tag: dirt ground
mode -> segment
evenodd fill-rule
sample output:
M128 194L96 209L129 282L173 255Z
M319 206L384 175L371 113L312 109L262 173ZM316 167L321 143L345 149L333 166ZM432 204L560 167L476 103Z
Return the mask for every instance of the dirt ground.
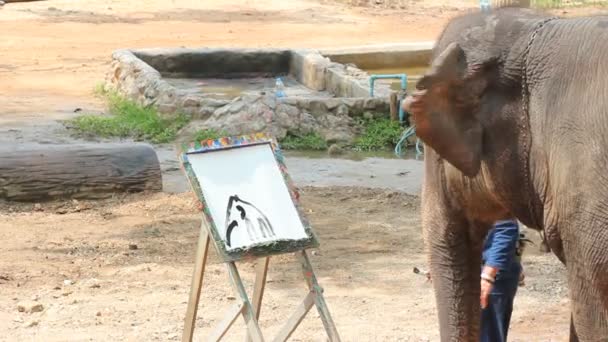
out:
M86 111L104 110L91 89L104 79L112 51L119 48L195 46L284 47L326 47L433 40L450 17L477 5L475 1L419 1L397 11L386 7L352 8L332 1L226 0L73 1L59 0L10 4L0 8L0 127L1 141L56 143L69 140L57 120L73 117L76 107ZM30 205L0 204L0 295L0 341L123 341L176 340L180 339L198 235L198 214L190 193L138 195L106 201ZM303 205L323 244L311 257L343 341L438 341L436 315L432 291L425 279L412 273L413 266L424 267L417 198L391 191L329 186L302 189ZM511 341L560 341L568 338L568 303L563 268L552 255L540 255L532 245L525 259L527 280L516 300L511 336ZM272 336L305 294L299 267L289 255L273 258L261 321L265 335ZM212 255L197 324L197 340L202 340L233 300L224 266ZM319 318L314 309L293 336L294 341L325 341ZM35 300L43 305L43 312L32 313L18 312L18 302ZM242 340L243 323L239 320L228 341ZM253 281L252 264L240 265L247 284Z
M158 194L153 196L140 195L102 202L54 203L40 205L4 205L0 222L1 258L0 263L0 338L12 341L123 341L176 340L180 338L188 294L198 233L199 215L191 194L177 195ZM425 267L420 230L418 198L397 192L340 187L301 188L304 209L321 241L321 247L310 254L332 314L344 341L434 341L438 339L436 316L431 287L424 278L411 272L414 266ZM527 281L517 298L512 333L513 341L555 341L567 336L568 318L562 267L549 255L538 255L532 247L526 259ZM299 266L290 254L271 259L269 282L262 310L261 322L266 336L273 336L306 292ZM225 268L213 253L204 283L195 340L201 340L215 325L234 299ZM317 313L313 310L293 336L293 341L324 341L324 333ZM44 312L30 314L17 312L18 302L35 300L44 306ZM253 281L253 264L240 264L243 276L250 289ZM226 340L242 341L243 324L240 320Z

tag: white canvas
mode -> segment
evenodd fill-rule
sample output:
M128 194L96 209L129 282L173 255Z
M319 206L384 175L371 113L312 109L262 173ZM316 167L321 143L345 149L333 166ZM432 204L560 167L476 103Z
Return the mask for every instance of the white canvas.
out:
M188 155L188 159L199 183L211 215L228 251L240 248L247 248L262 243L280 240L300 240L308 238L291 197L270 145L257 145ZM231 212L227 220L227 211L230 198L235 195L239 198L232 201ZM232 225L229 244L227 230ZM241 217L245 211L245 220Z

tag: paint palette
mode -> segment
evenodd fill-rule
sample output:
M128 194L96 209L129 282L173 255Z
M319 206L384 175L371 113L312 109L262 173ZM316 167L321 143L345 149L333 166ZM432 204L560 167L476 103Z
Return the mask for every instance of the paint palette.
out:
M218 251L227 262L245 258L287 253L318 246L318 241L310 226L303 216L298 204L297 196L287 172L280 150L274 141L262 133L203 141L183 146L181 153L182 164L194 190L203 207L205 219Z

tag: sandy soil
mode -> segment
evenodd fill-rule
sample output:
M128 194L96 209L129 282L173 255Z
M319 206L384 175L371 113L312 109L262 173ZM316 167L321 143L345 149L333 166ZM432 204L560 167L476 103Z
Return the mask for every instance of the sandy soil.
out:
M105 76L112 51L119 48L188 46L295 47L323 47L433 40L450 16L475 5L475 1L457 1L445 6L439 1L429 1L397 11L385 8L350 8L332 1L221 0L78 1L58 0L9 4L0 9L0 141L56 143L72 141L56 120L74 117L76 107L86 111L104 110L90 92ZM180 337L193 264L199 217L190 194L140 195L100 202L52 203L39 206L0 204L0 303L0 341L121 341L176 340ZM332 313L344 341L435 341L438 337L434 303L429 283L411 272L413 266L424 266L417 198L392 191L330 186L354 183L301 176L320 187L302 189L304 206L323 244L312 258ZM568 305L563 268L552 255L539 255L533 246L525 259L528 281L517 297L512 330L512 341L556 341L567 339ZM269 287L262 312L262 326L267 336L272 336L305 293L297 264L288 256L272 258ZM209 332L233 299L224 267L213 255L203 294L197 329L197 341ZM314 310L292 337L294 341L321 341L325 338ZM45 306L42 312L28 314L17 311L18 302L35 300ZM253 280L252 265L240 265L248 285ZM240 321L228 341L238 341L243 325ZM321 170L324 166L311 162L310 170ZM407 191L410 185L397 184L394 188ZM300 170L306 166L302 160L296 160ZM355 184L366 183L356 178Z
M176 340L180 337L188 294L198 231L198 215L191 194L172 195L159 194L152 196L135 196L103 202L53 203L40 206L4 206L0 221L0 240L8 242L0 246L0 333L3 340L71 341ZM436 341L438 337L432 290L424 278L411 272L414 266L424 267L417 198L397 192L356 188L327 187L301 189L304 208L322 242L320 249L312 252L312 259L332 313L344 341ZM539 256L532 247L526 259L528 279L517 298L512 334L514 341L549 341L565 337L568 320L562 267L550 255ZM290 255L272 258L267 294L262 311L261 323L267 336L272 336L306 293L299 267ZM224 267L212 253L204 288L197 327L197 341L211 330L234 299ZM293 341L323 341L323 331L317 313L313 311L293 336ZM43 312L30 314L17 312L17 303L33 299L45 306ZM253 264L240 264L244 279L250 287L253 280ZM227 341L239 341L243 324L240 320Z

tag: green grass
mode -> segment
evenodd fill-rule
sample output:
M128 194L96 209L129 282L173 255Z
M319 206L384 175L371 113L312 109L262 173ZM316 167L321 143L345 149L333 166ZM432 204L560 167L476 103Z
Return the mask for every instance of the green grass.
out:
M387 118L380 119L366 120L363 122L364 132L361 136L357 137L354 144L354 148L361 151L365 151L382 150L394 147L400 139L403 129L398 121L393 121Z
M196 141L214 140L223 137L229 136L229 134L225 131L221 130L209 129L203 129L196 132L193 137L193 140Z
M179 114L174 118L168 119L163 119L154 107L144 107L112 91L106 91L99 85L94 91L105 99L111 116L87 115L81 116L69 121L68 124L80 134L83 135L107 137L133 138L136 140L143 140L155 143L165 143L173 141L176 137L178 131L187 124L189 120L185 115Z
M281 147L287 150L324 150L328 148L326 141L317 133L300 134L296 134L289 132L287 136L280 141Z
M371 119L367 120L363 119L360 122L364 129L364 133L356 138L351 148L357 151L379 151L394 148L396 144L402 135L403 129L399 123L386 118L380 119ZM326 150L328 146L325 140L317 133L300 134L289 132L287 136L280 141L280 146L286 150Z

